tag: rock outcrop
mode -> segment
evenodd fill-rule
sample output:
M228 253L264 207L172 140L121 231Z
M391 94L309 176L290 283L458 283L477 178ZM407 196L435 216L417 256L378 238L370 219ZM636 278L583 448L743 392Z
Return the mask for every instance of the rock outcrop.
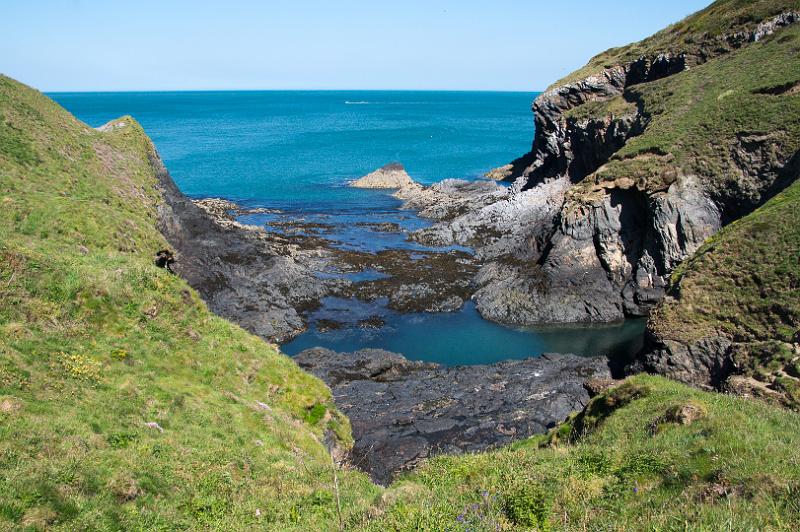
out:
M793 74L779 65L797 64L791 44L799 14L790 10L761 20L743 18L722 33L706 32L678 39L676 27L631 47L606 52L580 72L542 93L534 102L535 136L531 152L489 174L514 182L508 190L488 182L479 185L451 182L399 195L411 207L440 222L411 236L424 243L472 245L484 265L475 279L477 288L474 298L483 317L510 324L569 322L614 322L629 316L646 316L664 296L672 270L724 226L752 211L793 181L790 169L797 143L791 111L774 121L767 120L777 101L761 98L766 94L782 97L791 92ZM755 75L751 67L774 60L782 81L769 82ZM680 24L686 35L703 26L702 13Z
M338 353L317 347L303 352L295 357L299 365L324 380L331 387L337 406L350 418L356 443L352 453L353 464L369 473L379 483L388 483L395 474L412 467L424 458L441 453L459 453L483 450L545 432L573 411L583 408L590 398L582 383L589 379L607 379L610 375L606 358L548 354L536 358L485 365L446 367L435 364L410 361L395 353L369 349L351 353Z
M376 189L400 189L408 187L412 187L416 184L406 171L404 167L398 163L390 163L360 178L350 182L349 186L357 188Z
M314 234L314 225L297 220L284 234L237 222L238 215L272 213L264 209L245 209L230 201L214 198L198 200L189 199L180 192L153 149L153 163L159 178L164 200L159 207L159 229L177 252L170 267L189 282L202 296L213 311L271 342L285 342L306 330L309 313L320 306L325 297L355 298L365 301L386 300L388 308L402 312L446 312L458 310L474 291L471 280L477 269L472 255L460 250L435 251L431 250L389 249L373 253L343 248L335 241ZM347 275L372 270L379 274L377 278L351 281ZM380 226L373 230L403 233L400 228ZM401 190L410 191L415 187L407 187Z
M320 279L304 262L304 251L290 241L255 227L238 224L227 212L239 209L235 204L221 200L206 200L197 204L180 192L154 150L151 163L156 170L164 200L159 207L158 228L178 253L172 268L200 293L213 312L235 322L251 332L272 341L284 341L303 331L306 326L301 314L303 310L318 305L319 300L336 289L336 280Z

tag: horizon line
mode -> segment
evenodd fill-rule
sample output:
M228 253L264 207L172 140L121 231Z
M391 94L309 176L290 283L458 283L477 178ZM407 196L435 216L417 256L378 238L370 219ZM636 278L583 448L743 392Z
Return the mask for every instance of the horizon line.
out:
M108 89L56 90L40 90L43 94L120 93L171 93L184 92L188 93L211 92L460 92L515 93L523 94L545 92L542 90L483 89L437 89L433 88L419 89L414 88L394 89L372 89L368 88L348 89L281 88L250 88L246 89L228 88L218 89L210 88L194 88L190 89Z

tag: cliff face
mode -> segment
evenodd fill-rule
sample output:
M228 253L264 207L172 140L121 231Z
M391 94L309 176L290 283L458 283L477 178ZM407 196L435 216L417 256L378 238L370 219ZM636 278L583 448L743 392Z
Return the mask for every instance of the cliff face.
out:
M706 242L697 253L674 271L667 297L649 318L647 346L631 369L656 372L694 385L765 397L794 408L800 407L800 297L800 227L796 221L800 205L800 180L751 214L731 224ZM795 179L800 178L800 166L795 158L792 167Z
M416 235L419 240L442 243L452 241L475 246L486 264L476 279L479 288L475 296L479 311L488 319L515 324L551 322L609 322L648 314L664 296L671 271L725 225L754 210L793 181L792 164L800 147L797 89L800 72L797 49L800 2L720 2L640 43L606 52L540 95L533 105L536 129L532 151L494 173L514 182L510 190L495 201L443 219L441 223Z
M713 39L715 45L704 43L695 54L663 52L610 68L582 80L548 90L534 103L537 131L531 163L517 179L521 190L535 188L548 179L563 179L571 182L547 251L537 259L547 280L538 294L546 308L538 318L548 321L610 321L628 315L644 315L663 297L668 273L724 224L750 211L785 185L792 177L781 172L797 150L797 137L771 137L764 116L775 105L753 92L770 83L754 70L750 76L736 69L755 69L751 61L763 61L764 68L773 63L787 83L796 82L797 64L794 44L762 41L775 31L799 20L795 11L770 18L749 30L744 29ZM694 87L688 107L672 95L684 93L687 85ZM700 108L712 106L715 101L725 112L700 116ZM777 130L796 127L795 117L784 116L785 124L773 124ZM745 115L734 102L749 92L744 103L754 116ZM683 132L688 136L668 138L667 126ZM722 122L739 121L733 128L707 122L713 118ZM555 310L566 300L576 300L565 313ZM720 149L707 151L705 143L713 143Z

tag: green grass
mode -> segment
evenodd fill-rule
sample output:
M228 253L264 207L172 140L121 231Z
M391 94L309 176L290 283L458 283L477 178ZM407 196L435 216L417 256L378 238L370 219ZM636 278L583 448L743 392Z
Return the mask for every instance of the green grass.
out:
M800 83L800 27L789 27L761 41L692 69L658 81L635 86L627 90L624 95L603 103L591 102L570 111L572 116L605 118L609 108L620 108L621 102L636 101L650 120L643 134L629 140L605 165L589 176L571 192L573 199L590 201L602 190L615 187L627 188L632 186L646 193L664 190L682 174L699 176L706 190L722 199L734 189L738 195L752 193L734 158L734 151L738 149L740 136L762 139L773 160L786 160L800 149L800 90L788 90L779 94L768 94L770 89L793 86Z
M327 388L270 345L212 314L183 280L151 265L154 252L168 245L154 227L160 197L148 157L153 147L139 126L129 118L121 119L124 126L102 134L84 125L42 95L4 77L0 78L0 205L0 441L0 528L105 529L248 528L269 524L278 529L324 527L337 519L333 496L332 462L322 441L326 431L338 433L342 446L350 444L349 422L336 411ZM339 472L347 519L379 491L361 473Z
M710 42L719 37L742 31L752 31L758 23L779 14L791 11L800 11L800 0L717 0L708 7L661 31L639 42L624 46L610 49L592 58L586 65L553 84L548 90L568 83L575 82L599 73L608 68L629 63L643 57L653 58L662 53L697 55L702 49L704 44Z
M569 109L565 114L566 117L578 121L593 119L598 120L603 120L608 117L615 118L633 115L637 112L636 103L627 101L621 94L608 100L591 100L581 105Z

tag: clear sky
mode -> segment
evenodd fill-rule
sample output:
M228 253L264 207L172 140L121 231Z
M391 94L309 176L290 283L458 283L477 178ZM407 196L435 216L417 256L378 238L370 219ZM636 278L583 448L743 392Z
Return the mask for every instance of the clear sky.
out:
M0 71L42 90L323 89L420 89L541 90L603 50L638 40L707 5L711 0L409 0L387 2L376 0L232 0L213 2L198 0L0 0Z

